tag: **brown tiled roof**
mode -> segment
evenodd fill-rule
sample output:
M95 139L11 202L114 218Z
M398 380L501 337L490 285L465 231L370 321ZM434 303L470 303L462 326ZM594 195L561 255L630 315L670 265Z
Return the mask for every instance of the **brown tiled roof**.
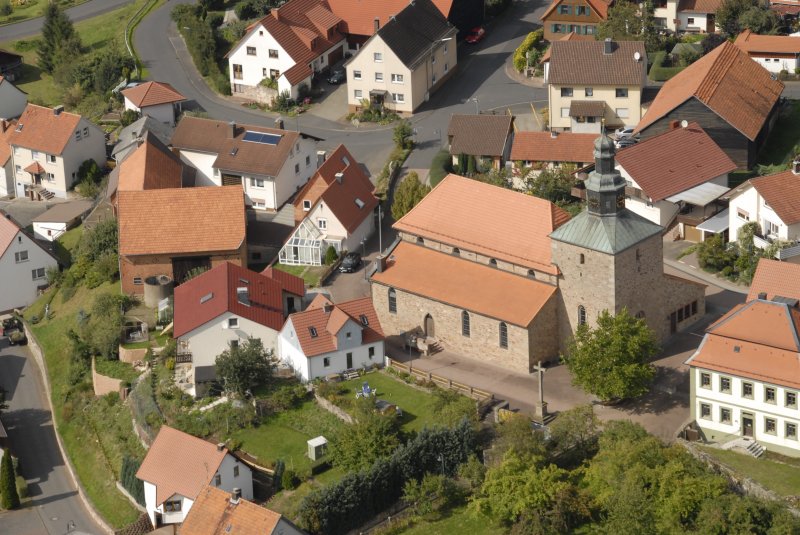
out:
M555 286L424 247L401 241L391 253L385 271L373 273L372 280L384 285L526 328L556 291ZM376 287L372 291L381 291Z
M139 108L169 103L176 103L187 99L169 84L155 81L150 81L122 91L123 96Z
M611 1L599 0L587 0L587 2L594 12L598 14L604 21L607 17L609 8L611 4ZM561 0L554 0L541 17L543 21L556 9L561 2ZM557 11L555 15L558 15ZM582 35L577 37L583 37Z
M0 167L3 167L9 159L11 155L10 138L16 126L16 120L10 121L0 120Z
M594 142L597 138L597 134L589 134L566 132L553 136L550 132L527 131L515 133L510 159L514 161L531 161L581 163L590 163L594 161Z
M714 14L719 8L722 3L722 0L680 0L678 7L678 12L693 13L699 13Z
M228 312L278 331L282 328L284 322L282 293L283 287L281 283L266 276L231 263L225 262L177 287L174 294L174 337L180 337ZM247 288L247 302L241 302L238 293L238 288Z
M269 278L280 284L283 290L287 292L301 297L305 295L305 284L303 279L281 270L274 268L270 266L261 271L261 275Z
M328 0L331 10L344 21L343 31L349 34L370 36L374 33L374 20L377 18L381 27L387 24L391 16L397 15L401 11L409 4L408 0L384 0L380 1L368 0ZM453 0L433 0L435 5L445 18L449 17L453 4Z
M179 535L272 535L282 518L280 514L240 498L238 502L232 503L230 494L213 486L206 486L201 490L179 530Z
M574 32L570 32L559 39L557 39L561 41L582 40L583 37L589 37L593 40L593 36L587 36L579 35ZM549 45L547 49L540 60L540 63L544 63L550 60L551 47Z
M24 168L23 171L30 173L36 174L40 174L45 172L45 170L41 164L37 161L34 161Z
M28 103L9 139L9 144L50 154L60 155L76 131L82 116L63 111L57 116L52 109Z
M148 132L140 145L127 156L119 166L118 191L138 191L152 189L177 188L182 187L186 165L175 155L156 137Z
M709 328L699 348L687 362L692 366L727 373L794 388L800 387L800 345L798 341L798 327L800 323L800 311L785 304L758 300L754 300L734 308Z
M612 54L603 54L605 43L601 41L573 41L556 41L551 44L550 65L548 75L548 84L585 84L597 86L607 85L642 86L645 82L645 67L647 63L647 56L643 42L633 41L614 41ZM640 55L640 60L636 61L633 56L637 51Z
M288 317L296 332L302 351L307 358L331 352L337 349L337 334L349 319L354 322L362 329L362 345L377 342L383 339L384 335L370 297L334 304L320 293L305 311L292 314ZM368 325L364 326L361 319L362 315L366 316ZM312 327L317 335L312 337L311 331Z
M16 224L16 223L9 218L0 210L0 258L4 254L13 241L20 229Z
M549 201L456 175L451 174L446 177L414 208L394 224L394 228L400 231L442 242L455 247L553 274L558 273L557 267L551 264L551 245L549 234L569 219L569 214Z
M645 140L617 153L616 161L654 202L659 201L697 186L719 176L736 170L737 166L730 158L708 135L698 124L693 122L685 128L677 128Z
M319 200L323 201L348 232L354 232L365 219L371 216L379 201L374 194L374 186L359 164L344 145L339 145L301 190L294 201L296 222L298 215L303 220L303 201L310 201L312 210ZM343 173L341 184L336 178L337 173ZM361 201L361 207L356 203L357 199Z
M734 44L742 50L749 53L770 53L793 54L800 54L800 39L792 36L772 35L759 35L754 33L750 30L746 29L735 39Z
M791 225L800 222L800 175L796 175L790 170L750 179L750 183L758 192L780 218L784 224Z
M118 193L119 253L126 256L143 255L205 253L237 251L245 241L246 224L244 194L241 186L206 187L134 191L122 191Z
M574 100L570 102L569 115L571 117L603 117L605 114L605 101L588 101Z
M181 150L187 150L218 154L213 166L223 170L271 176L277 176L288 157L290 151L303 134L297 132L251 125L235 125L222 121L184 116L176 128L171 141L172 146ZM245 141L243 138L248 131L272 134L280 136L278 143L274 145ZM232 127L235 131L231 137Z
M767 299L772 299L777 296L800 299L800 264L769 259L761 258L758 264L750 288L747 300L757 299L759 294L763 292L767 294Z
M203 488L210 483L228 451L227 448L217 449L216 445L163 424L136 475L138 479L148 482L156 486L156 506L160 505L172 496L178 494L194 500Z
M785 84L771 78L770 73L732 43L725 42L666 82L637 126L636 131L641 132L692 97L696 98L752 141L756 138L783 90Z
M476 156L502 156L508 137L512 132L513 116L507 115L464 115L452 114L448 128L448 138L450 138L450 154L464 154Z

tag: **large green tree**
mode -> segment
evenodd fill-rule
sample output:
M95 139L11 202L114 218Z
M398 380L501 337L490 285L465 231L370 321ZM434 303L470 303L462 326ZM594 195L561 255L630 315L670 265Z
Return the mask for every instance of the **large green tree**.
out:
M653 19L653 8L650 2L637 3L629 0L618 0L609 10L607 19L598 25L596 38L600 40L611 38L616 41L644 41L647 52L654 52L660 50L661 40Z
M398 220L406 214L428 194L431 190L430 186L425 185L420 182L418 174L412 171L407 175L396 189L391 209L392 215L395 220Z
M655 374L655 369L649 362L659 349L654 333L647 325L644 319L632 317L625 308L617 315L613 317L606 309L597 317L597 326L591 329L587 324L579 325L574 337L570 342L567 355L563 358L572 375L573 383L605 402L636 397L647 392Z
M19 507L20 501L16 486L15 472L10 452L6 447L3 454L2 461L0 464L0 507L7 510Z
M529 171L525 177L525 188L526 192L534 196L554 202L564 202L572 200L571 190L575 183L575 179L572 173L573 169L569 168L551 169L543 169L537 173L533 171Z
M715 20L721 31L731 37L735 37L746 28L756 33L771 33L777 26L777 19L773 12L758 0L723 0L716 12Z
M341 467L350 472L369 468L377 459L390 456L400 443L398 418L393 414L382 415L376 411L373 398L363 398L356 401L352 412L355 423L339 431L332 439L330 455L334 464Z
M216 372L227 392L240 396L244 396L247 390L264 383L271 377L276 367L277 363L272 351L265 349L260 339L254 338L248 338L245 342L233 346L226 350L216 358Z
M74 59L76 51L80 51L81 46L80 39L75 31L72 23L56 1L50 0L45 9L44 19L41 42L38 47L39 67L47 73L52 73L61 60L69 60L70 62Z

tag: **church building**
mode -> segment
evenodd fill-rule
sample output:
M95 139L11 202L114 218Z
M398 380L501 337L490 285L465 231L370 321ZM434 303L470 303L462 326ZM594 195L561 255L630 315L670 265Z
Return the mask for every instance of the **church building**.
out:
M595 169L586 181L587 208L572 220L565 211L546 200L450 174L414 208L394 224L400 239L377 263L370 279L373 304L387 336L416 332L435 339L443 349L528 374L537 361L557 362L579 324L588 323L591 327L602 310L618 313L626 306L630 313L644 318L660 340L696 322L705 314L704 285L663 274L662 228L625 208L625 181L614 167L614 143L604 134L594 143Z

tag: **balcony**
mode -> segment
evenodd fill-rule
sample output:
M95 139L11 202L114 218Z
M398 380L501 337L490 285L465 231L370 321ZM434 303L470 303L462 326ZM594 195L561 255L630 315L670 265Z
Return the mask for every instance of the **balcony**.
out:
M175 360L176 364L187 363L192 363L192 352L187 349L178 349Z
M793 240L789 241L783 241L785 247L777 250L774 257L778 260L784 261L800 255L800 241ZM780 241L777 235L770 235L764 236L754 235L754 245L761 249L765 249L772 245L777 241Z

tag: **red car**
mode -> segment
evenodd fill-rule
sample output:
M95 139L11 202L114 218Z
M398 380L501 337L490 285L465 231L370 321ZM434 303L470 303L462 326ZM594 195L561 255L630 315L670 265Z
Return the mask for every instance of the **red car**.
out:
M477 43L483 39L486 33L486 29L481 26L470 29L465 38L465 41L470 44L474 44Z

